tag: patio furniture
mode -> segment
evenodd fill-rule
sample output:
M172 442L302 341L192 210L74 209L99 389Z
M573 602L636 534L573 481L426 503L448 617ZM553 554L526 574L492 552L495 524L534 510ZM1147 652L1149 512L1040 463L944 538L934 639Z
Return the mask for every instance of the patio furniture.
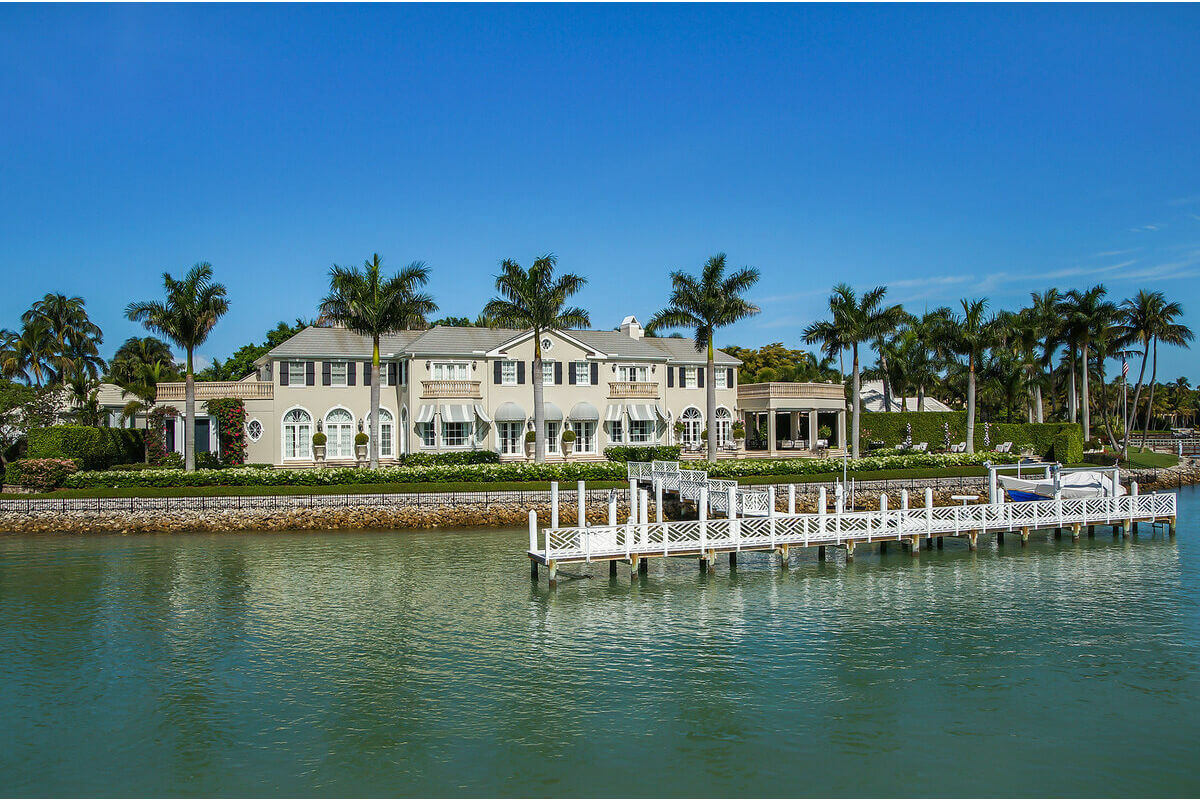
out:
M996 448L996 452L1001 453L1010 453L1014 444L1010 441L1003 443Z
M928 442L921 442L912 448L914 452L919 452L923 453L928 451Z
M963 505L966 506L971 501L978 500L980 496L976 495L952 495L951 500L961 500Z

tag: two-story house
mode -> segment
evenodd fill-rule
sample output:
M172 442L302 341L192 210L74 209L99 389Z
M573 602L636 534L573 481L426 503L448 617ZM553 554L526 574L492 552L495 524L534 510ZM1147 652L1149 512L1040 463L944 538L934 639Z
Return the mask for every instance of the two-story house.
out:
M427 330L401 332L382 338L379 374L372 374L370 339L339 327L308 327L258 360L258 373L235 383L197 384L198 400L234 396L246 400L247 461L297 467L313 466L312 435L319 430L326 434L326 463L353 463L355 433L370 432L370 382L380 383L381 459L384 463L410 452L442 452L481 449L497 450L505 460L525 460L525 433L533 427L533 380L543 381L547 458L602 458L605 447L620 444L681 444L698 449L709 421L705 419L705 355L684 339L647 337L637 320L628 316L615 331L554 331L542 334L543 374L533 374L534 344L532 331L440 326ZM730 429L736 413L738 359L716 351L717 433L722 447L733 447ZM576 435L568 453L563 452L562 432L569 427Z

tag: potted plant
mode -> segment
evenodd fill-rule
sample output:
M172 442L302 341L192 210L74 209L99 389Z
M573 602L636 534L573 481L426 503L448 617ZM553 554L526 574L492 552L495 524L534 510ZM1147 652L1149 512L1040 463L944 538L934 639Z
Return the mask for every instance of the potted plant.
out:
M326 453L326 447L327 437L325 433L318 431L312 435L312 448L314 460L319 464L324 462Z
M561 435L562 451L564 458L569 458L573 451L573 448L576 436L573 430L566 428Z
M525 449L527 458L533 458L535 454L536 438L536 433L532 430L528 430L525 435Z
M745 425L740 421L736 421L731 427L731 434L739 450L742 448L746 435Z
M685 428L684 423L678 419L674 424L675 443L681 443Z
M364 432L359 431L356 435L354 440L355 444L356 459L361 462L365 460L367 456L367 447L369 439L368 435Z

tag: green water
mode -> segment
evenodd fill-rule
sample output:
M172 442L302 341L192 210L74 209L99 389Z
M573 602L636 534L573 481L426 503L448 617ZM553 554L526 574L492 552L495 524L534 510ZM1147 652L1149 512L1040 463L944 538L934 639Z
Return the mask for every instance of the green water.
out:
M625 566L612 583L603 567L552 592L529 584L524 531L57 537L0 536L0 792L7 795L1196 795L1199 730L1200 492L1188 488L1181 494L1179 536L1115 540L1106 528L1077 544L1040 533L1028 548L984 542L975 554L956 542L913 561L907 554L861 555L850 567L805 556L787 572L744 554L736 572L701 576L692 560L652 564L649 576L631 584Z

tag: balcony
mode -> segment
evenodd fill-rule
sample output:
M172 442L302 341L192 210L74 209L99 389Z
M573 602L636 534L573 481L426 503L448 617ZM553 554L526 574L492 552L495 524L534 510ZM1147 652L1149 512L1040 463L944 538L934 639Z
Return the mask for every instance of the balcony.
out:
M245 400L272 400L274 383L267 381L196 381L194 385L196 401L205 401L213 399L229 398ZM181 382L157 383L156 402L181 402L185 400L185 383Z
M608 397L615 399L659 399L659 384L655 382L633 381L610 381Z
M457 398L478 399L482 398L480 381L462 380L423 380L421 397L425 399L436 398Z

